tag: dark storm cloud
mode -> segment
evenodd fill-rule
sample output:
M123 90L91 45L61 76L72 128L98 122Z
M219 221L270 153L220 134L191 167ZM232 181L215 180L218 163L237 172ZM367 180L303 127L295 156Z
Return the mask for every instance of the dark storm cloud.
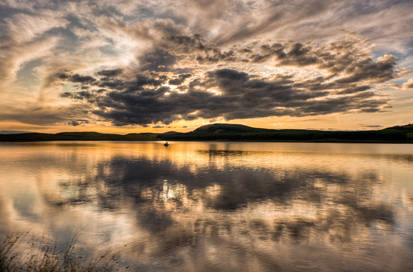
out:
M365 49L361 41L349 39L351 40L336 41L325 45L320 45L296 43L288 43L258 44L248 45L240 48L236 48L223 52L217 49L211 50L207 52L198 52L196 60L200 63L225 63L234 65L234 63L254 63L256 64L271 61L276 61L278 67L288 66L303 67L312 66L320 70L330 73L328 76L320 77L312 82L306 80L304 87L312 89L341 88L348 88L347 93L356 92L360 86L353 86L365 81L367 84L376 83L382 83L396 78L398 74L396 58L390 55L385 55L375 60L371 56Z
M97 93L93 91L79 91L77 92L65 92L61 94L61 97L66 98L70 98L78 100L82 100L84 99L90 102L93 102L95 97L96 97Z
M55 78L57 78L61 80L65 80L70 81L75 83L86 84L91 84L96 82L96 79L90 76L85 76L77 74L73 74L73 75L65 73L59 73L52 76Z
M68 82L81 83L83 91L73 92L65 92L61 94L61 97L66 97L77 99L91 99L108 91L104 88L108 88L114 90L120 90L126 92L133 92L141 90L145 87L159 87L169 79L163 75L153 74L155 73L149 74L138 73L134 75L120 78L116 77L122 74L122 72L119 68L114 70L106 70L100 71L96 74L102 77L98 80L90 76L85 76L62 74L57 75L59 78ZM88 86L93 86L99 88L98 90L88 90ZM183 79L187 76L179 77Z
M166 77L157 75L156 74L152 75L147 75L139 73L131 78L129 77L125 79L119 79L115 78L113 79L107 78L103 78L98 84L99 87L105 87L117 90L120 90L128 92L132 92L136 91L141 90L146 86L158 87L162 85L167 79Z
M68 125L72 126L76 127L74 126L78 126L89 123L89 120L71 120L73 121L69 121L68 124Z
M122 69L110 69L108 70L103 70L98 72L97 75L107 77L114 77L120 75L122 73Z
M176 120L185 120L223 118L227 120L279 116L304 116L351 112L378 112L388 107L388 99L377 95L373 84L386 82L397 77L396 59L390 55L385 55L374 60L364 41L354 38L348 38L327 43L276 42L258 41L230 46L225 48L203 38L198 34L194 34L172 20L168 19L144 20L134 25L110 22L110 27L138 39L143 39L152 45L136 57L137 64L133 66L102 70L95 73L96 77L74 73L63 73L58 77L62 80L81 84L81 90L76 92L66 92L61 96L83 101L90 108L92 113L118 126L134 124L145 126L158 123L168 124ZM318 76L304 77L294 73L286 74L261 74L252 72L243 66L252 67L263 64L276 68L310 68L317 72ZM94 89L106 89L102 92L98 92ZM231 67L222 69L217 67Z
M173 85L179 85L183 83L185 79L191 77L191 74L181 74L176 78L170 79L168 82L168 84Z
M139 59L140 65L141 70L146 71L168 71L171 67L173 65L177 62L177 58L175 55L171 54L167 51L162 49L155 48L155 49L145 54Z
M311 44L303 45L302 43L284 44L279 43L269 44L264 44L257 48L240 51L241 54L246 54L243 58L251 62L263 62L273 58L282 66L292 66L303 67L312 65L320 69L325 70L335 75L342 76L334 82L346 84L363 81L376 82L384 82L393 79L397 76L396 58L390 55L385 55L374 61L371 56L363 47L363 42L355 40L345 40L330 43L326 45L316 46Z
M338 94L349 94L356 93L364 91L371 89L371 87L369 86L359 86L355 87L351 87L338 92Z
M352 66L347 68L346 70L350 75L341 79L337 80L338 83L348 83L361 81L365 80L369 80L375 82L384 82L393 79L395 76L395 72L396 60L393 56L387 55L375 62L371 59L364 59Z
M83 91L68 93L63 93L63 96L85 101L99 108L92 112L118 126L132 124L146 125L159 122L167 124L175 120L192 120L198 118L212 118L223 117L228 120L272 116L303 116L346 112L354 110L368 112L380 111L387 103L386 99L376 97L375 92L367 91L369 86L352 86L352 88L343 89L338 97L329 97L332 91L330 86L311 89L313 82L297 84L287 76L277 76L269 79L231 69L219 69L205 74L203 78L191 81L188 85L179 85L180 90L185 92L176 92L165 86L161 86L164 81L138 75L134 81L127 82L119 80L111 81L113 90L99 94L93 91ZM208 88L217 88L222 94L209 93ZM104 81L96 83L100 86L107 85ZM178 75L173 78L188 77L188 75Z
M300 43L294 43L291 47L287 49L288 51L284 53L283 45L277 43L277 44L272 45L271 49L273 50L273 54L277 57L281 65L291 65L304 66L308 65L317 64L320 58L311 51L311 47L305 46ZM268 49L265 50L268 51Z
M386 101L379 97L380 83L388 83L399 76L395 57L385 54L393 51L401 60L411 55L412 18L412 1L378 1L294 0L289 1L247 0L114 1L37 1L3 1L0 5L0 91L8 99L2 99L2 106L17 104L32 97L39 97L42 105L55 105L53 91L68 82L74 83L65 86L64 92L72 88L73 94L67 93L61 96L83 101L86 107L119 124L149 122L156 120L168 122L182 118L189 120L199 117L243 118L286 115L298 116L321 113L356 111L377 111L386 106ZM33 94L15 91L22 86ZM410 80L401 87L408 89L412 87ZM325 105L329 100L336 110ZM142 118L143 111L151 117ZM124 99L135 101L135 106ZM142 112L132 107L143 107ZM349 97L353 97L354 102L349 103ZM400 61L405 66L411 65Z
M97 80L96 79L90 76L83 76L76 74L74 76L73 74L70 78L71 81L76 83L89 84L93 83Z

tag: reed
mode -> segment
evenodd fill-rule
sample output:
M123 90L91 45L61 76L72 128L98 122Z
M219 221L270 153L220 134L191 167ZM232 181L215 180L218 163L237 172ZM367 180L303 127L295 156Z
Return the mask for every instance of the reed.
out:
M29 271L38 272L94 272L124 271L129 269L119 267L118 257L114 254L108 251L90 256L84 257L76 251L76 239L74 239L62 250L58 250L55 242L42 242L36 245L31 240L32 248L27 248L27 235L21 234L16 234L0 237L0 272L25 272ZM32 250L37 247L40 250Z

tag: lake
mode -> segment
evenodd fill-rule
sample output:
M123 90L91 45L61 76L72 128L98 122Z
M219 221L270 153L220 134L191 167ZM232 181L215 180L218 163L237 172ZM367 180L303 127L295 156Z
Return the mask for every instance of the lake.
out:
M117 252L117 265L133 271L413 271L413 144L278 143L234 142L171 142L167 148L160 142L47 142L43 143L0 143L0 234L25 234L26 243L19 250L41 251L42 247L32 241L54 240L57 247L63 247L75 238L77 254L91 255L101 251Z

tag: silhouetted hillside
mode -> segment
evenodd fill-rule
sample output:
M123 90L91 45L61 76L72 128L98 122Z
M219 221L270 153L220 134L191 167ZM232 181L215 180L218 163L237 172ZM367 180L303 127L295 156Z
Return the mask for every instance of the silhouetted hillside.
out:
M218 124L213 124L202 126L194 130L193 133L207 133L218 134L239 133L248 133L265 132L272 131L269 129L255 128L239 124L224 124L216 123Z
M196 140L200 141L211 140L250 141L290 141L313 142L376 142L413 143L413 125L397 126L387 128L380 130L358 131L330 131L312 130L284 129L280 130L272 129L255 128L243 125L235 124L213 124L200 127L188 133L168 132L162 134L146 133L133 133L124 135L114 134L106 134L94 132L64 132L55 134L33 133L12 134L0 135L0 141L7 141L11 142L24 141L124 141L169 140Z
M191 132L185 133L172 133L159 135L159 138L165 140L209 140L260 141L304 141L327 142L413 142L413 126L411 125L393 127L381 130L359 131L332 131L310 130L288 129L277 130L275 129L266 129L249 127L244 125L232 124L213 124L200 127Z

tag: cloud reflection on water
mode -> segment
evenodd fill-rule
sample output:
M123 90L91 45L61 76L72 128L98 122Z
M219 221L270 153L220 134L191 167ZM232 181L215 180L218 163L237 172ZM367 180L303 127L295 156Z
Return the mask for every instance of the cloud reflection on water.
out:
M0 213L8 225L18 224L16 217L28 227L58 238L70 237L76 227L83 226L87 235L80 235L81 242L92 249L95 244L116 248L120 247L125 259L135 262L137 271L170 269L199 271L200 266L205 271L221 270L246 271L273 271L278 269L288 271L329 271L344 261L351 261L350 271L374 271L375 264L370 264L362 259L369 255L381 264L387 255L396 258L399 266L393 266L394 272L411 266L413 262L402 262L406 256L412 256L403 243L393 244L393 254L385 251L385 245L401 239L391 239L403 220L400 209L383 191L396 190L375 165L383 159L395 158L395 163L408 155L361 156L367 165L344 164L346 156L332 155L344 167L338 168L325 164L325 154L302 155L307 150L291 150L281 153L268 150L247 150L220 146L177 146L170 149L143 153L130 147L129 152L114 144L108 146L96 146L51 146L31 157L24 152L15 158L13 172L23 167L28 173L19 173L25 177L35 177L37 181L29 191L34 199L27 205L27 196L12 208L6 204L11 196L0 193ZM246 164L252 157L258 162L273 158L274 164ZM310 265L321 260L324 264L314 267ZM286 162L279 161L280 157L284 157ZM393 171L401 171L395 165ZM6 187L2 179L0 186ZM402 162L410 164L410 159ZM222 163L219 158L226 158Z

